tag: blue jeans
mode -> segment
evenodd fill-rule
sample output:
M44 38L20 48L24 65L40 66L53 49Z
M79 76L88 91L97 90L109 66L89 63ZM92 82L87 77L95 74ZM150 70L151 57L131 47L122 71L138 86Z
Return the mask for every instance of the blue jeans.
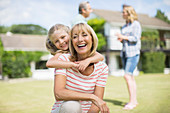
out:
M125 57L125 55L122 56L122 62L124 71L125 69L125 74L133 75L133 71L134 71L139 61L139 57L140 57L138 53L136 56L130 57Z

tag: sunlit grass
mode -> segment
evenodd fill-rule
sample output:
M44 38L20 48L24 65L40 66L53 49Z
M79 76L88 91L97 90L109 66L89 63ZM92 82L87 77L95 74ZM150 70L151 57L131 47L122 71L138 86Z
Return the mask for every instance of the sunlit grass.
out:
M52 81L24 81L26 82L22 82L16 83L0 82L0 113L49 113L54 101L53 94L53 85Z
M107 83L107 86L106 86L104 99L109 107L111 113L166 113L170 112L170 75L156 74L147 74L143 75L141 75L134 78L136 78L138 99L139 104L134 110L128 111L122 110L124 104L128 102L128 93L126 84L123 78L124 77L119 77L109 76ZM22 83L22 81L8 82L0 82L0 113L49 113L54 102L53 89L53 81L51 80L41 81L33 80L25 81L25 79Z
M126 84L123 77L109 77L107 86L106 88L105 99L109 106L111 113L169 113L170 111L170 75L153 74L149 74L147 75L141 75L134 78L136 78L137 88L137 92L139 105L134 109L129 111L122 110L123 106L128 102L128 92Z

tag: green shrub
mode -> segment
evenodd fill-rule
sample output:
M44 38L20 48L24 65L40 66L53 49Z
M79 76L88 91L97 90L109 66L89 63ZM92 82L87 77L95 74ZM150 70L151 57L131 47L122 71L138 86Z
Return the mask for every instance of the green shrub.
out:
M96 33L97 36L99 40L98 41L98 45L97 50L100 50L98 51L102 50L102 47L103 49L105 44L106 46L106 41L104 36L102 36L104 35L100 33Z
M0 40L0 65L3 64L2 65L2 69L1 69L1 65L0 67L0 73L1 71L2 70L2 75L4 76L8 76L10 78L15 78L30 77L32 75L30 67L30 62L33 61L37 62L40 61L40 57L45 54L47 53L45 52L33 52L17 51L4 51L3 45L1 39Z
M101 18L94 18L89 20L88 19L88 24L92 27L96 34L98 38L98 46L97 50L99 51L104 50L104 49L106 45L106 37L104 35L104 28L105 20Z
M145 73L162 73L164 69L165 65L165 54L162 52L146 52L142 54L142 69L144 72Z
M41 56L45 53L41 52L32 52L16 51L4 51L2 58L2 71L3 76L8 76L10 78L17 78L30 77L31 75L30 62L33 61L39 61Z
M0 40L0 61L1 63L2 56L4 51L1 39Z

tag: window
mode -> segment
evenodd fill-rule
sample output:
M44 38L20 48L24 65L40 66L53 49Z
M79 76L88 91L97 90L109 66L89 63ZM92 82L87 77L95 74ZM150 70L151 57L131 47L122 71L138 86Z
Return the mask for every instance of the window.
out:
M47 61L38 61L40 62L36 62L36 69L47 69L46 64Z

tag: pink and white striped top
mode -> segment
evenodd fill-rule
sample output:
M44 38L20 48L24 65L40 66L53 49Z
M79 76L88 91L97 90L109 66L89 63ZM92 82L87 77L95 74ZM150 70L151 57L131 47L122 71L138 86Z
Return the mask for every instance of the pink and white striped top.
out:
M104 87L105 87L108 74L108 66L103 62L99 62L95 64L94 65L94 70L89 76L83 75L76 69L74 68L60 69L56 69L55 71L55 75L63 75L67 77L66 83L66 87L67 89L83 93L87 93L91 94L95 92L94 91L95 86ZM82 113L87 113L91 106L92 102L90 101L80 101L80 102L82 106ZM53 106L52 110L58 111L63 101L60 101L56 100L55 104ZM61 54L58 59L64 61L69 61L70 54Z

